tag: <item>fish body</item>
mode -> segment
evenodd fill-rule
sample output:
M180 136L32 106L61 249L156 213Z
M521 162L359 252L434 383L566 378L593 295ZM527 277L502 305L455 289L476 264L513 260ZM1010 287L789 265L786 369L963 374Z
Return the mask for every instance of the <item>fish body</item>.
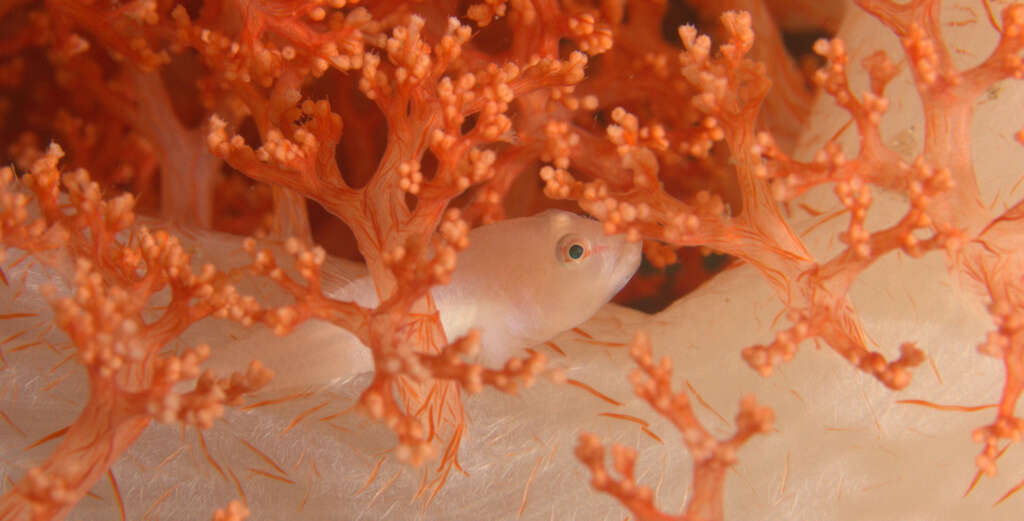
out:
M630 243L621 235L606 236L600 222L564 211L550 210L533 216L506 220L473 229L469 234L469 246L458 255L456 267L449 284L433 287L432 293L446 335L451 341L475 328L481 332L481 350L479 362L491 367L499 366L509 358L520 354L523 349L537 345L585 321L607 302L627 283L639 266L641 255L640 243ZM371 308L379 303L371 278L363 276L330 296L342 300L351 300Z

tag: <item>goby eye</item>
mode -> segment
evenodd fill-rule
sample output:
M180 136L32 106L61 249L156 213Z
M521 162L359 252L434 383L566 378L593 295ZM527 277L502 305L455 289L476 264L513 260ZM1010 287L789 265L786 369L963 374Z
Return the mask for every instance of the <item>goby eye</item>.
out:
M570 234L562 237L559 241L556 252L558 258L561 262L569 264L579 263L588 257L592 251L588 240L574 234Z
M583 255L585 250L582 245L578 244L572 244L568 250L568 254L570 258L576 260L580 259Z

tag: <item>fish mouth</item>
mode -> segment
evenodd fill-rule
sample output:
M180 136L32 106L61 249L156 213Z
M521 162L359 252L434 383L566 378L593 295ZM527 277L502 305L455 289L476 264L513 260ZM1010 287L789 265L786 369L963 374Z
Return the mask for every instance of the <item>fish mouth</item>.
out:
M621 243L616 245L616 249L621 253L615 257L608 274L609 279L617 281L611 292L612 295L617 294L622 287L626 285L640 266L641 256L641 242L630 243L625 240L625 237L620 237Z

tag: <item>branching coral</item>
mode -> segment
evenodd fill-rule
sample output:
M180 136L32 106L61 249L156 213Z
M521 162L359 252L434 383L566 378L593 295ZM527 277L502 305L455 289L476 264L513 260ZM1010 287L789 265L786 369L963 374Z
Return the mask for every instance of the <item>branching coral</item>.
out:
M176 339L218 320L287 337L317 321L345 330L370 349L374 373L359 384L354 403L394 434L396 459L418 465L441 455L431 480L425 470L416 496L433 500L460 465L469 426L462 395L489 387L515 394L544 374L549 357L536 349L493 370L472 363L480 337L445 338L429 289L450 279L471 226L557 204L545 199L573 201L612 232L643 241L651 265L670 265L684 246L728 254L767 282L789 324L752 343L723 346L764 377L785 372L802 343L818 342L891 391L912 388L911 369L935 360L938 347L916 338L895 339L898 351L876 344L853 289L870 272L895 258L946 255L953 285L983 294L995 326L978 350L1003 362L1005 378L994 421L973 432L983 447L975 465L987 475L1023 430L1016 406L1024 387L1021 329L1020 201L999 212L983 201L970 133L976 100L1022 72L1024 7L1012 4L990 20L1000 39L976 65L955 65L958 51L944 37L938 0L861 0L858 4L898 37L905 60L858 48L867 77L859 95L849 41L821 38L812 47L824 64L804 82L799 66L812 57L787 55L778 26L809 24L827 33L835 29L837 11L809 11L806 17L780 15L789 1L693 2L695 20L675 20L664 2L443 2L430 4L216 0L205 2L135 1L99 5L89 2L8 3L0 7L3 27L20 27L0 44L0 110L16 123L0 132L15 167L0 171L3 247L17 256L4 269L25 279L6 280L16 307L40 270L55 277L48 295L52 321L68 338L68 359L79 363L91 391L79 416L60 432L61 443L0 499L1 518L63 518L105 474L117 490L111 467L154 420L204 429L269 381L271 373L257 361L227 379L202 368L221 348L214 339L181 345ZM732 436L714 434L685 393L672 392L671 363L654 364L648 339L640 334L633 342L635 394L679 430L693 465L685 519L723 519L725 475L748 437L771 429L773 414L750 397L741 399ZM605 470L600 442L590 434L582 436L576 454L593 473L593 484L643 519L670 519L655 508L655 493L637 485L635 452L617 445L613 452L618 481ZM372 308L328 297L327 249L360 256L374 282L381 305ZM901 151L882 127L891 110L905 102L890 95L901 72L907 72L923 108L921 150ZM193 262L205 244L184 226L208 227L229 222L234 231L260 236L238 243L250 258L240 266ZM814 87L843 113L846 124L811 147L800 134ZM844 228L827 234L841 245L822 248L814 234L845 215ZM235 503L213 514L215 519L245 519L250 505ZM64 142L69 152L61 177L59 146L39 147L47 139ZM171 223L136 224L136 210ZM206 457L226 483L234 473L222 470L202 444ZM214 195L240 193L231 209ZM282 434L320 409L303 410ZM527 400L525 416L544 408ZM286 470L263 454L284 480Z
M132 197L126 194L104 202L98 186L80 169L61 177L56 165L63 154L59 146L53 145L35 161L30 172L20 181L34 193L31 200L17 188L11 168L0 170L5 203L4 246L32 253L38 260L56 263L74 255L71 297L51 297L55 324L66 333L75 350L69 356L80 361L89 379L90 396L80 416L65 429L61 443L45 462L31 470L3 500L0 511L6 519L63 517L136 439L151 419L209 428L223 413L225 405L238 405L242 396L262 387L272 375L255 360L244 374L236 373L229 379L219 379L211 372L200 373L200 363L209 356L210 346L200 345L178 354L160 353L166 344L183 333L191 324L211 314L228 311L238 304L229 285L218 284L218 272L209 264L197 275L175 237L141 228L133 239L123 244L116 236L133 224ZM144 317L156 295L165 290L170 295L156 319ZM174 391L176 384L197 378L193 391ZM63 211L59 184L62 180L72 210ZM38 206L39 218L29 218L30 200Z
M722 519L725 513L723 499L725 473L736 460L736 452L752 435L772 431L773 414L770 408L758 407L754 396L743 397L736 419L737 430L729 439L717 440L698 421L686 392L672 393L672 366L670 358L663 358L657 365L653 361L649 337L641 333L636 336L630 347L630 355L640 368L629 375L636 394L667 419L680 431L684 444L694 459L692 485L686 508L680 519ZM675 519L659 512L652 502L652 492L649 488L636 485L635 474L636 451L620 445L613 446L614 469L624 477L620 482L610 478L604 466L603 450L598 439L592 435L583 434L576 450L577 457L591 469L594 488L617 497L640 519Z

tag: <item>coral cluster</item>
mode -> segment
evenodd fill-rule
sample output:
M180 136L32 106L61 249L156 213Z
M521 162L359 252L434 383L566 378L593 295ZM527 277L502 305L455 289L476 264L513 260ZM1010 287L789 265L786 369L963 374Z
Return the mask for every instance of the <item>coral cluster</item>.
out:
M188 328L217 319L286 336L309 321L322 321L348 331L371 351L374 372L355 404L394 435L394 457L415 466L437 459L435 494L459 465L459 447L467 428L462 392L516 392L544 376L559 384L567 380L538 349L491 369L470 362L479 348L479 334L446 339L429 288L448 282L471 227L552 206L577 206L603 223L606 232L642 242L649 264L664 268L690 247L723 254L758 271L783 304L787 323L761 345L729 347L765 378L793 359L799 346L813 340L892 391L907 388L930 348L907 339L896 352L872 343L848 294L859 277L886 257L945 255L954 278L987 299L995 327L977 350L1005 364L1003 390L993 422L976 430L978 471L993 475L999 458L1024 430L1016 408L1024 386L1024 267L1018 253L1023 200L996 211L982 201L969 132L976 100L1003 81L1024 76L1024 5L1009 5L990 20L1000 39L987 56L968 68L954 65L955 49L943 39L939 0L859 0L857 4L899 37L904 57L875 52L861 62L869 86L859 94L851 84L847 44L833 36L842 11L777 0L714 2L615 1L353 2L345 0L61 1L0 3L0 144L13 165L0 169L0 246L6 254L2 277L16 305L23 291L43 292L53 317L31 328L59 327L69 341L55 350L80 365L91 392L78 418L48 439L62 438L50 455L17 478L0 499L0 520L64 518L104 475L118 488L110 468L154 420L203 431L273 379L258 359L223 378L203 366L218 345L174 345ZM725 476L752 435L771 433L774 414L751 396L742 398L733 436L717 440L697 417L685 392L673 393L671 362L654 363L648 338L638 333L629 352L639 369L630 377L638 397L675 426L694 464L684 519L723 519ZM654 506L652 491L636 484L634 451L616 445L611 478L597 437L584 433L576 450L596 489L614 496L639 519L669 519ZM894 102L885 93L902 68L909 71L924 113L924 143L908 158L883 137L880 124ZM860 143L853 156L833 135L807 161L794 152L814 95L829 97L845 114ZM323 290L327 252L364 261L382 303L374 309L332 298ZM196 263L182 239L198 228L244 234L248 265L232 267ZM847 217L838 252L814 253L793 219L794 206L822 220ZM905 202L904 213L871 219L879 191ZM805 49L786 44L780 31L797 26L823 36ZM821 187L831 188L835 210L815 210L800 199ZM233 501L213 519L246 519L249 507ZM56 275L45 289L24 285L32 270ZM23 349L3 349L0 360L6 368Z

